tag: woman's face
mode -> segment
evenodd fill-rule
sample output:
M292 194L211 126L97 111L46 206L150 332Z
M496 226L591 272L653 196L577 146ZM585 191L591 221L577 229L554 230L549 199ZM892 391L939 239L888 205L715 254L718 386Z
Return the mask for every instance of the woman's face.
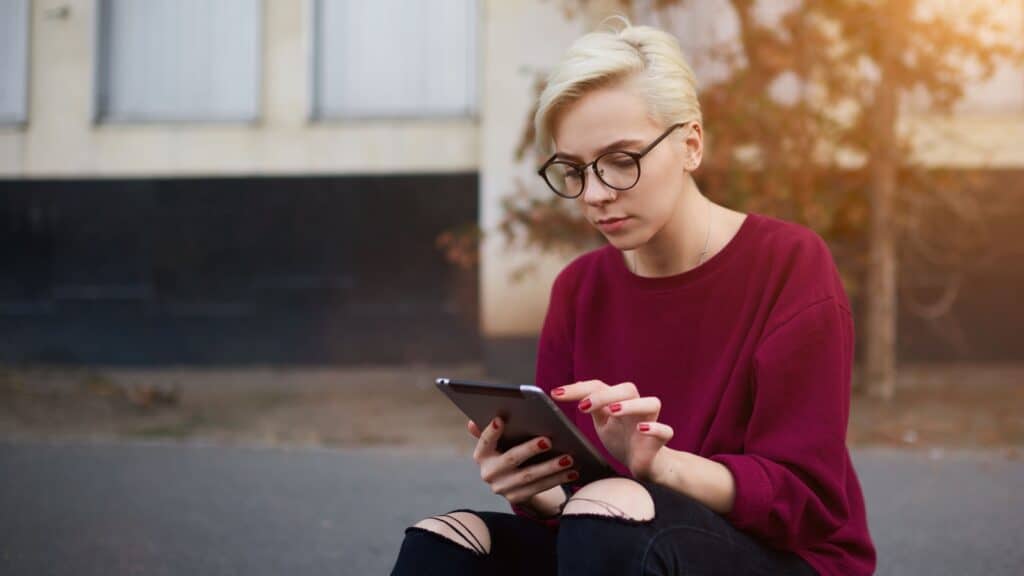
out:
M583 192L578 199L587 220L599 230L612 245L621 250L630 250L646 244L663 228L671 217L683 195L687 177L684 170L686 151L679 133L685 133L689 127L678 128L640 159L641 175L635 186L623 191L610 188L596 178L592 168L588 168ZM590 162L600 154L610 149L638 152L659 137L667 127L659 125L649 118L645 102L626 86L611 86L590 91L559 114L552 129L556 155L579 164Z

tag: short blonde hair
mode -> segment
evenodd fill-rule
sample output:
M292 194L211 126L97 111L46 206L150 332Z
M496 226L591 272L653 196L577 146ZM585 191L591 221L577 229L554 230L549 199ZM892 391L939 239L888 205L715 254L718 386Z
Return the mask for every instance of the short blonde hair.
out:
M625 25L620 29L603 29L583 35L571 45L556 68L548 75L546 84L539 98L534 120L536 143L541 154L550 154L553 148L553 125L560 112L591 90L616 84L628 82L639 89L639 94L646 100L650 117L666 126L678 122L703 121L697 94L696 78L675 37L669 33L650 26L632 26L626 17L617 15L605 20L618 19Z

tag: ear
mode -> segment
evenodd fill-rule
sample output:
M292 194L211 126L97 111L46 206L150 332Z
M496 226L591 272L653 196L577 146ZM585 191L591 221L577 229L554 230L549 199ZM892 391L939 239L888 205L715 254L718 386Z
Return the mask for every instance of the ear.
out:
M684 168L686 172L693 172L697 170L702 162L703 150L703 130L701 125L694 121L690 126L684 138Z

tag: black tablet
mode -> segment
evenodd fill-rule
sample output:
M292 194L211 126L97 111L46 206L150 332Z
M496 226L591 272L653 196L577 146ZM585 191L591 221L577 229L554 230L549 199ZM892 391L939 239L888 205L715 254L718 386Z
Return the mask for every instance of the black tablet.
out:
M551 440L551 448L524 461L520 467L542 462L565 453L570 454L574 460L573 468L579 471L580 479L572 483L586 484L598 479L616 475L615 471L604 458L544 391L533 385L508 385L443 378L437 378L436 385L455 405L481 429L497 416L501 417L505 426L496 448L501 452L539 436L545 436Z

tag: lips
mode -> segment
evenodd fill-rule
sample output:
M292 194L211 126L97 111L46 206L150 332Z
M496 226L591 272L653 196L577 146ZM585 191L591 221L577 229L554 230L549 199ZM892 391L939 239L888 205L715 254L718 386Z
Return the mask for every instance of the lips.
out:
M603 232L612 233L621 230L630 219L629 217L614 217L612 218L605 218L597 221L597 225Z

